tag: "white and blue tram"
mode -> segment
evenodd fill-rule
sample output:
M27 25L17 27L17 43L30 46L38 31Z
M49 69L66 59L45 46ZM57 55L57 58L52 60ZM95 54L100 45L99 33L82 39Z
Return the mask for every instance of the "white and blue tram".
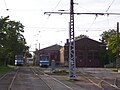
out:
M47 54L40 54L40 58L39 65L42 67L48 67L49 65L49 55Z
M15 65L23 65L23 55L15 55Z

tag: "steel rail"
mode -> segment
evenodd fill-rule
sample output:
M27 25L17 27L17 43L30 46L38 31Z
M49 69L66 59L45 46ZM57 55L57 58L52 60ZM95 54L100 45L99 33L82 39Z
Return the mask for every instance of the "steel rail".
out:
M11 72L7 73L0 77L0 81L1 80Z
M120 88L118 86L114 85L103 79L99 77L91 75L87 76L89 74L85 72L84 73L80 71L79 71L83 76L84 77L90 81L90 82L99 87L103 89L104 90L104 88L102 86L102 82L106 83L107 84L116 89L120 90ZM94 79L100 79L99 83L95 83L94 81L89 78L89 76L92 76L96 78Z
M73 89L60 81L55 78L52 78L54 77L47 75L49 74L44 74L47 76L48 76L54 80L68 88L68 89L73 90Z
M98 77L95 77L101 79L101 82L100 82L102 86L102 82L106 83L106 84L110 85L110 86L120 90L120 88L117 86L113 84L112 84L105 80Z
M54 90L51 86L44 81L36 72L34 68L30 68L31 70L35 75L36 76L45 83L48 87L49 88L51 89L49 90Z
M63 83L55 78L41 71L40 70L39 68L38 71L42 73L46 76L51 78L55 81L63 85L69 89L70 90L75 90L73 89L67 85Z
M19 70L18 68L17 71L16 71L14 76L11 82L10 83L9 88L8 86L8 90L12 90L11 89L15 80Z
M104 90L102 86L99 85L99 83L96 83L87 76L86 75L86 74L81 72L82 76L94 85L103 90Z
M0 79L1 80L11 72L11 71L1 76ZM18 67L17 68L18 70Z

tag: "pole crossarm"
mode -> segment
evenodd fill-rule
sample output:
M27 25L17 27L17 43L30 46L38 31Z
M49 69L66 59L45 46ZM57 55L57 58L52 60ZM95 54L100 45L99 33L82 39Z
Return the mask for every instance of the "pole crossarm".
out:
M84 14L85 15L89 15L87 14L92 15L120 15L120 13L74 13L72 14L80 15ZM54 14L61 14L59 15L66 14L70 14L70 12L44 12L44 14L49 14L47 15Z

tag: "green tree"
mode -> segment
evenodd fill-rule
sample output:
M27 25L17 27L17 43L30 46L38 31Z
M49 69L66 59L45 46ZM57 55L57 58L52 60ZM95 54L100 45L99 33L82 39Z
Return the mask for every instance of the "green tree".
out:
M116 36L118 35L112 35L111 38L108 39L108 48L114 53L116 53L117 41L117 37ZM120 46L120 45L119 44L119 46Z
M101 39L100 40L100 41L106 44L108 44L108 39L112 37L111 36L116 34L116 31L113 29L109 29L108 31L104 31L100 36L103 38Z
M76 39L76 40L84 38L88 38L88 36L86 35L80 34L82 35L80 35L74 38Z
M107 31L106 31L101 34L102 39L100 39L103 44L104 42L107 46L107 49L106 54L103 55L108 55L104 57L108 57L105 59L109 59L104 61L104 62L109 61L106 63L111 63L111 62L115 63L116 55L116 51L117 43L116 39L117 41L116 35L117 37L116 32L117 34L116 30L112 29L111 29Z
M6 58L5 54L6 52L5 43L6 37L5 39L6 35L5 30L4 30L6 23L5 21L9 20L7 18L9 17L2 18L1 16L0 23L0 65L4 64L6 59L4 58Z
M0 38L0 40L3 42L0 42L0 51L1 57L0 57L2 61L7 63L9 62L13 63L14 61L14 57L16 54L20 54L23 53L23 49L24 50L26 46L25 47L26 42L24 36L22 34L24 31L24 27L20 22L14 21L9 20L9 19L8 15L7 17L1 17L0 22L0 35L2 35Z

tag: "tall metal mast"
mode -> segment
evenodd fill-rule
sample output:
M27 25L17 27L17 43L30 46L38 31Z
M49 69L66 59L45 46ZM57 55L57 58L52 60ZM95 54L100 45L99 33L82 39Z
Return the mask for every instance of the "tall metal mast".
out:
M74 11L73 7L74 9L73 5L73 3L74 5L73 0L71 0L70 3L70 16L69 29L69 79L76 79L76 69L75 56L75 40L74 35L75 37L74 28Z
M50 15L51 13L56 14L56 13L59 14L70 14L69 30L69 79L74 79L72 80L76 79L76 69L75 56L75 42L74 38L75 40L74 35L75 37L74 30L74 13L75 15L74 10L74 6L73 8L74 3L73 0L70 0L70 12L65 13L67 12L44 12L44 14L46 14ZM65 10L60 10L63 11Z

